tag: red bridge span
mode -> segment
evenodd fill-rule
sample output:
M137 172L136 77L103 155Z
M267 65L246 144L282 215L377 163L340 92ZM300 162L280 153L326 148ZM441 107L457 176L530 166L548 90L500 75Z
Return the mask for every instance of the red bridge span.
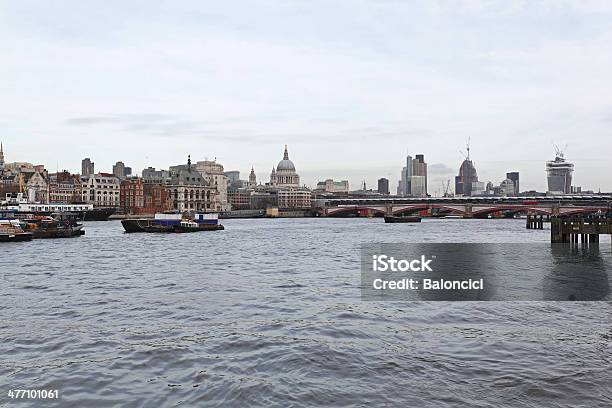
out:
M602 200L597 200L577 202L562 202L550 200L526 200L511 202L505 202L501 199L489 199L490 202L479 202L475 200L463 199L456 200L431 199L420 202L412 202L408 199L386 199L357 200L353 203L347 202L348 200L329 200L316 206L319 215L331 217L400 215L419 214L423 216L458 216L466 218L488 218L492 216L501 216L512 217L518 214L553 216L572 216L601 213L605 213L611 210L612 197L609 197L610 201Z

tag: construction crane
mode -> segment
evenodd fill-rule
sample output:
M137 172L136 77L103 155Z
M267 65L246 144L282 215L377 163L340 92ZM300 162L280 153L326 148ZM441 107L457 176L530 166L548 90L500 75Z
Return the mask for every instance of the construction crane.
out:
M470 137L468 137L468 140L466 146L467 151L467 155L461 150L460 149L460 153L464 156L466 160L470 160Z
M557 144L553 143L553 146L555 150L556 156L562 158L564 157L564 153L568 146L567 144L562 148L560 148Z
M449 197L450 184L450 180L447 180L446 183L442 182L442 187L444 192L443 197Z

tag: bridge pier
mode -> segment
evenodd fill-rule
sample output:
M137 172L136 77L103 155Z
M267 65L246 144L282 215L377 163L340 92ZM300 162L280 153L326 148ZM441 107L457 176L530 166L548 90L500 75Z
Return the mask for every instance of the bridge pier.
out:
M385 210L384 215L393 215L393 205L389 203L385 205Z
M526 228L529 229L538 229L542 230L543 229L544 221L544 216L540 214L529 214L527 215Z
M551 243L570 243L574 245L581 243L583 245L598 244L600 240L599 235L602 234L612 235L612 218L604 216L586 217L579 217L565 218L558 216L551 218Z
M465 204L465 210L463 216L463 218L468 219L470 219L474 217L473 215L472 206L471 204Z

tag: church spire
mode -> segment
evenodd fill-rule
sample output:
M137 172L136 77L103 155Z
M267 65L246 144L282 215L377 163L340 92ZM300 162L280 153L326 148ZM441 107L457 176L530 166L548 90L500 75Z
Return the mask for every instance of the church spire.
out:
M2 142L0 142L0 167L3 167L4 163L4 159L3 148Z
M285 147L283 160L287 160L289 159L287 146L285 143Z

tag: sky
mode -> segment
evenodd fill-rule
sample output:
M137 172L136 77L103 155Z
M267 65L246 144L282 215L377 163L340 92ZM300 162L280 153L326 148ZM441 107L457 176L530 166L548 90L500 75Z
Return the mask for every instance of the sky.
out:
M303 183L312 186L323 179L349 180L355 190L364 181L375 190L377 178L387 177L394 191L407 154L424 154L429 166L429 193L441 192L443 183L457 174L468 139L480 180L499 183L508 171L521 172L521 190L546 190L545 162L554 158L553 142L565 150L565 157L575 164L574 183L588 189L612 192L612 1L394 1L390 0L308 1L16 1L0 0L0 136L7 161L42 163L51 171L66 169L79 173L81 158L91 157L98 171L109 171L119 159L139 173L148 166L163 168L186 162L187 154L195 161L215 158L228 170L240 170L244 179L253 166L260 182L268 182L270 171L282 158L285 143Z

